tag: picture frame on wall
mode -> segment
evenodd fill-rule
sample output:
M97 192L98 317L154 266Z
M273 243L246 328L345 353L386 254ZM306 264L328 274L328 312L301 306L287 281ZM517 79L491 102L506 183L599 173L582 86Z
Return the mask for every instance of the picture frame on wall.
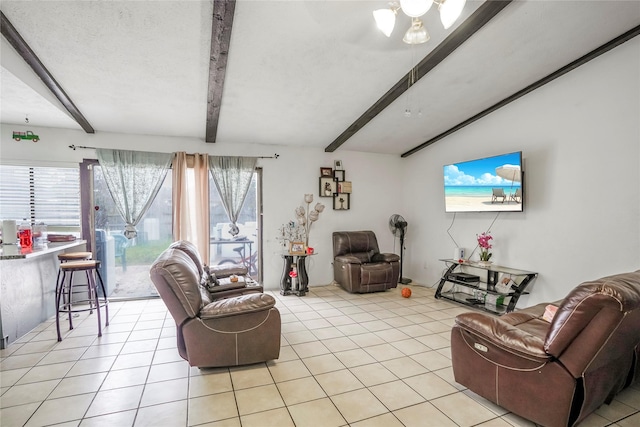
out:
M335 193L333 196L333 209L336 210L349 210L350 208L350 194L348 193Z
M338 182L337 187L337 192L340 193L352 193L352 182L348 181L341 181L343 182Z
M334 163L334 169L337 170L342 170L343 168L342 161L340 160L335 160Z
M325 177L321 176L319 179L319 197L332 197L337 191L337 183L333 177Z
M331 177L333 172L332 168L328 167L321 167L320 170L320 175L324 177Z
M334 170L333 173L334 180L335 179L340 182L345 181L345 171L343 170Z
M300 242L295 241L291 242L290 241L289 249L289 253L292 255L303 255L306 253L305 246L304 242Z

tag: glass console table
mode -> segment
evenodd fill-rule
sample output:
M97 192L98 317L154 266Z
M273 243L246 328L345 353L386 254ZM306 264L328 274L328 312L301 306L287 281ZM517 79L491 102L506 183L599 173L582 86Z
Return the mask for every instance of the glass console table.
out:
M484 266L472 261L459 262L459 260L447 259L441 259L448 267L446 271L442 276L435 294L435 298L443 298L462 304L485 310L499 315L513 311L521 295L526 294L525 290L537 276L539 273L495 265ZM508 283L502 285L503 280Z

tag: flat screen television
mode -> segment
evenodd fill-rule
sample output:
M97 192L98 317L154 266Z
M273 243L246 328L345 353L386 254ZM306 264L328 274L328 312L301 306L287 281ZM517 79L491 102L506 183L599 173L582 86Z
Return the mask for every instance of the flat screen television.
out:
M523 185L522 151L451 164L444 166L444 178L445 212L522 212L524 198Z

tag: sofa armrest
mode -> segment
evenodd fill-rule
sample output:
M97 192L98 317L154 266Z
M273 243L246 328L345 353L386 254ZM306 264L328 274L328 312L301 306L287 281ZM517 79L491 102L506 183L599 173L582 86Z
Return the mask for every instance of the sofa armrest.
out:
M213 301L202 309L200 313L200 318L204 320L224 317L268 310L275 306L275 300L271 295L260 293L254 293L252 294Z
M544 351L544 339L503 321L499 318L479 313L468 312L457 316L455 320L455 326L467 331L472 334L480 337L499 348L519 355L523 357L539 359L543 361L552 358Z
M351 255L341 255L336 257L333 259L337 262L348 264L362 264L362 260L355 256Z
M207 288L213 298L217 293L237 289L241 289L247 286L245 280L240 280L240 277L238 282L232 282L227 278L221 279L221 283L215 286L211 286Z
M376 253L378 254L374 254L372 258L372 262L392 262L399 261L400 259L399 255L392 253Z
M208 271L213 274L218 278L223 278L228 277L232 275L243 276L248 274L248 270L246 266L239 264L234 265L232 264L223 265L208 266Z

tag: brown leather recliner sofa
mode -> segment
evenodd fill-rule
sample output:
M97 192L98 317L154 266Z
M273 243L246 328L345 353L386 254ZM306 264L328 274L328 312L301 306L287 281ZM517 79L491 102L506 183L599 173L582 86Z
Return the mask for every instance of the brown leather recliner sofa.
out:
M353 293L361 293L381 291L392 288L396 288L399 280L400 260L398 255L390 253L380 253L377 239L373 231L341 231L333 233L334 280L347 291Z
M190 366L207 367L235 366L262 362L278 358L280 350L281 319L272 296L260 292L242 293L247 291L241 289L236 296L227 295L223 298L215 299L206 287L207 278L192 257L182 249L174 246L167 249L157 258L150 270L150 277L176 323L177 329L177 345L180 356L189 362Z
M215 266L208 266L203 263L197 248L192 242L185 240L180 240L171 244L168 248L175 248L181 250L191 258L197 268L201 283L205 286L211 295L211 299L217 299L241 295L258 292L263 292L263 287L256 282L248 278L248 268L240 264L227 264ZM236 276L236 282L231 281L231 276Z
M546 303L496 317L485 313L471 312L458 315L451 333L451 353L455 380L481 396L512 412L543 426L574 426L604 403L610 403L616 394L638 379L640 350L640 271L615 275L580 284L566 298L551 304L559 308L550 321L543 320Z

